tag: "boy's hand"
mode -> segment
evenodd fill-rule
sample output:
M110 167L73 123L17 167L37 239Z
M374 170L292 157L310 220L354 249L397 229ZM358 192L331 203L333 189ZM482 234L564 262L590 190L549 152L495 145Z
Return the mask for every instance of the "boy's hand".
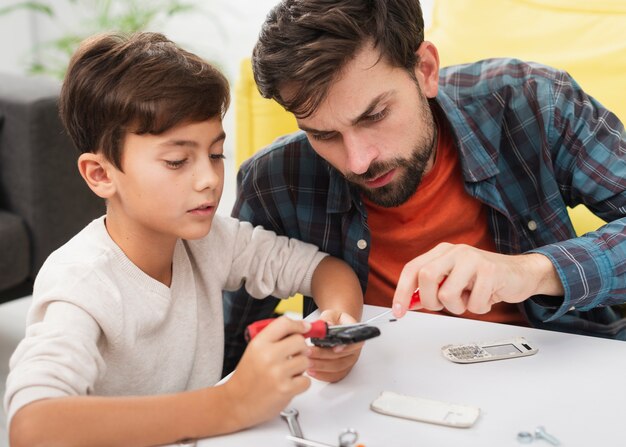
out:
M303 392L310 386L310 379L302 374L311 366L309 359L310 350L301 334L310 330L310 323L281 317L270 324L250 342L232 377L223 386L228 389L229 398L236 417L242 427L252 426L270 419L278 414L290 401L294 396Z
M358 359L364 342L352 344L337 346L330 348L311 347L312 351L310 355L311 365L307 371L310 376L323 381L330 382L337 382L346 376L350 371ZM319 317L330 325L336 325L353 324L358 322L353 317L346 313L339 312L334 310L324 310Z

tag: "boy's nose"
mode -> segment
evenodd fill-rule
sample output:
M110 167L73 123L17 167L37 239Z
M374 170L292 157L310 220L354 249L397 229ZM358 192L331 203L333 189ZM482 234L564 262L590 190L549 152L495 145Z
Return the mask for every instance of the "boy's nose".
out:
M206 189L214 189L221 185L222 180L222 176L223 170L216 169L210 162L199 167L194 174L195 188L200 191Z

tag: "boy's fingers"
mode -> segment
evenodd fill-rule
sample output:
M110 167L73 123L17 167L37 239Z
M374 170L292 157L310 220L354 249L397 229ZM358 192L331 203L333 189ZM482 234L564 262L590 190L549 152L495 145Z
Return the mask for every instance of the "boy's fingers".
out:
M312 363L307 356L299 355L288 358L285 363L285 367L284 371L287 376L292 377L303 374L306 370L310 368Z
M355 324L358 323L357 319L356 319L351 315L345 312L341 312L340 315L338 324L343 325L351 324Z
M264 341L275 342L284 338L292 334L303 334L307 332L311 329L311 325L308 321L302 320L293 320L286 317L279 317L262 330L255 338Z
M349 356L361 350L365 342L355 343L346 345L342 345L330 348L312 347L310 356L308 356L312 359L316 359L331 360ZM335 349L340 348L342 349Z
M308 371L311 371L325 373L335 373L344 371L350 368L355 364L358 357L356 354L354 354L348 357L331 361L329 360L320 360L312 361Z
M340 313L340 311L328 309L329 310L324 310L320 315L320 319L326 322L330 325L335 325L340 324L341 311Z
M299 394L305 391L310 387L311 383L310 378L303 375L299 375L291 379L291 392L294 394Z
M292 334L287 337L275 343L275 351L280 355L284 357L291 357L301 355L308 357L311 353L311 349L300 335Z

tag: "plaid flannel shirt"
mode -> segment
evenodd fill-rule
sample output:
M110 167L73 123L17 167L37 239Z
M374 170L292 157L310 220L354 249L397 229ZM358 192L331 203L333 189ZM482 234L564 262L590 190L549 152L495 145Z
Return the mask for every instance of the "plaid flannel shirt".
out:
M538 252L552 259L566 292L558 306L553 298L534 297L519 305L533 327L614 338L626 339L626 322L614 304L626 303L626 132L618 118L582 90L568 74L542 65L510 59L492 59L441 69L439 94L431 104L450 124L458 151L467 192L489 206L488 221L498 252L508 254ZM357 191L333 168L313 151L304 133L300 132L279 139L244 163L238 173L238 197L232 215L285 235L315 244L325 251L348 262L356 272L365 291L367 283L370 238L366 210ZM242 290L225 294L226 349L224 371L233 369L245 347L242 332L250 322L270 316L277 303L276 299L254 300ZM577 238L566 208L582 204L609 223L596 231ZM311 299L305 298L305 315L316 309Z

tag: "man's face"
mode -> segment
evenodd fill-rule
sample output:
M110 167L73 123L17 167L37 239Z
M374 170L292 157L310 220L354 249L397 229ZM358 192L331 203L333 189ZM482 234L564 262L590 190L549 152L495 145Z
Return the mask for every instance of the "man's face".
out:
M131 233L150 235L161 240L196 239L205 236L209 231L222 193L224 172L223 155L223 145L225 136L220 119L216 118L200 122L184 123L158 135L128 133L124 142L122 165L124 171L111 170L116 193L109 201L109 211L107 215L107 226L110 219L116 219L116 225Z
M325 99L311 116L297 120L299 127L307 132L307 136L315 151L343 174L347 180L358 186L365 196L375 203L387 207L397 206L407 201L416 190L423 176L432 166L436 133L433 116L426 97L422 92L417 81L405 69L391 66L385 59L379 59L379 51L366 44L343 69L331 86Z

